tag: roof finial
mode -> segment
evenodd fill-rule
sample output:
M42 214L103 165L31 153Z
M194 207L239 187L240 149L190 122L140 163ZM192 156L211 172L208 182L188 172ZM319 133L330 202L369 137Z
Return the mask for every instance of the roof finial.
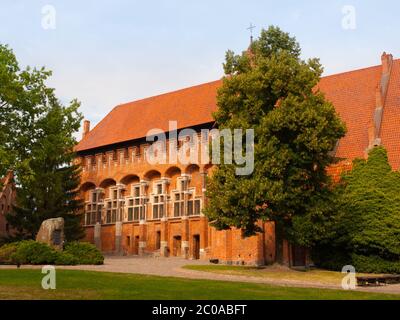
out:
M257 26L254 26L251 22L250 25L247 29L248 30L250 30L250 36L251 34L250 38L250 42L252 45L253 41L253 29Z

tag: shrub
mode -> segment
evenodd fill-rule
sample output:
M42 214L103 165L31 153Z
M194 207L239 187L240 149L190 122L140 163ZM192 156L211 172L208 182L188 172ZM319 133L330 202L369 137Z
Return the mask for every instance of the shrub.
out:
M393 261L385 260L377 256L366 256L354 254L352 255L353 265L357 272L376 273L389 273L394 274L392 273L400 274L400 261Z
M13 264L13 262L11 258L12 254L14 254L17 250L19 243L17 242L12 243L6 244L0 247L0 264Z
M46 244L33 241L32 239L28 241L23 241L18 244L17 249L11 256L11 258L14 263L25 264L32 264L36 265L39 264L54 264L57 258L57 252L52 248Z
M386 150L382 147L376 147L369 152L367 159L357 159L353 161L352 171L344 171L341 182L335 185L330 207L333 211L327 211L330 215L329 219L322 219L321 227L316 223L313 228L308 228L312 231L321 230L326 234L318 238L313 249L315 257L314 262L319 266L337 270L345 265L353 265L358 272L399 273L400 269L400 222L399 218L400 204L400 173L391 169ZM311 224L318 220L307 219ZM303 227L300 231L308 229Z
M78 264L87 264L98 265L103 264L104 258L100 251L93 245L89 243L83 242L71 242L66 245L64 252L72 255L78 259Z
M55 261L55 264L58 265L75 265L79 264L79 259L77 258L73 255L69 253L61 252L59 252Z
M96 265L103 264L104 258L100 251L93 245L89 243L73 242L67 244L65 249L63 252L59 252L46 244L30 240L28 241L23 241L7 244L0 247L0 264L32 264L36 265L41 264L71 265L84 264L92 264Z

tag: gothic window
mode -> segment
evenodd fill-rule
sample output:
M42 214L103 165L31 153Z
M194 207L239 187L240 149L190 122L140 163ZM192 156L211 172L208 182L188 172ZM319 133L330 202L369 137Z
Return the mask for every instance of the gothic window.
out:
M188 208L187 212L189 216L196 215L200 215L201 211L201 200L199 199L192 199L188 200Z
M176 192L174 195L174 205L173 203L174 211L174 217L179 217L183 215L184 209L184 193L182 192Z
M136 184L132 186L131 196L126 197L125 203L127 207L127 220L130 221L136 221L143 220L145 219L146 207L147 199L145 193L141 191L143 187L142 188L140 184Z
M178 189L173 192L173 205L174 217L179 217L184 215L185 205L185 192L187 192L188 186L188 178L186 177L182 177L177 179L177 188Z
M103 193L102 189L95 189L90 191L89 196L89 201L86 202L85 215L85 222L84 220L85 225L93 225L97 223L97 222L102 223L101 219L103 204Z
M163 182L159 182L158 184L157 182L154 188L154 193L152 196L152 201L153 219L159 219L165 216L165 202L167 196L164 191L165 187Z
M200 215L201 211L201 197L196 196L195 189L194 187L189 187L189 176L184 176L177 179L177 190L173 190L173 207L174 217L179 217L185 215L191 216Z
M124 186L122 185L118 185L110 188L109 198L105 199L105 221L107 224L114 223L117 221L121 221L122 217L122 214L125 200L124 199Z

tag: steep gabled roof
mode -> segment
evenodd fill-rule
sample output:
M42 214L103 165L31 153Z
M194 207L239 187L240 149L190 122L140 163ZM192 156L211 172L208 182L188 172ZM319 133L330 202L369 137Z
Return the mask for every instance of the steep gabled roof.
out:
M77 146L75 151L80 151L132 140L145 137L149 130L155 128L168 131L169 125L169 121L177 121L178 128L184 128L206 123L213 122L212 114L216 109L216 93L222 82L220 80L211 82L172 92L136 101L116 106L95 128L93 128Z

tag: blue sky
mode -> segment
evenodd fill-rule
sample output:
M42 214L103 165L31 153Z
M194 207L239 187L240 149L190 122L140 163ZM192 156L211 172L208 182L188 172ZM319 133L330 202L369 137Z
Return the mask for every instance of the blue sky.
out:
M252 23L256 26L255 37L263 27L273 24L294 35L301 44L303 58L318 57L325 68L325 75L380 64L380 54L384 51L392 53L396 59L400 57L400 45L398 40L400 28L400 3L395 0L293 1L185 0L142 1L104 0L68 1L0 0L0 43L9 44L16 54L22 66L45 66L53 71L53 76L48 84L56 88L58 97L66 102L76 97L82 102L83 115L95 124L117 104L217 79L222 76L222 64L227 48L239 52L249 45L249 31L245 29ZM56 29L42 29L42 7L51 4L56 11ZM347 5L355 7L356 28L351 30L342 28L343 13L341 9Z

